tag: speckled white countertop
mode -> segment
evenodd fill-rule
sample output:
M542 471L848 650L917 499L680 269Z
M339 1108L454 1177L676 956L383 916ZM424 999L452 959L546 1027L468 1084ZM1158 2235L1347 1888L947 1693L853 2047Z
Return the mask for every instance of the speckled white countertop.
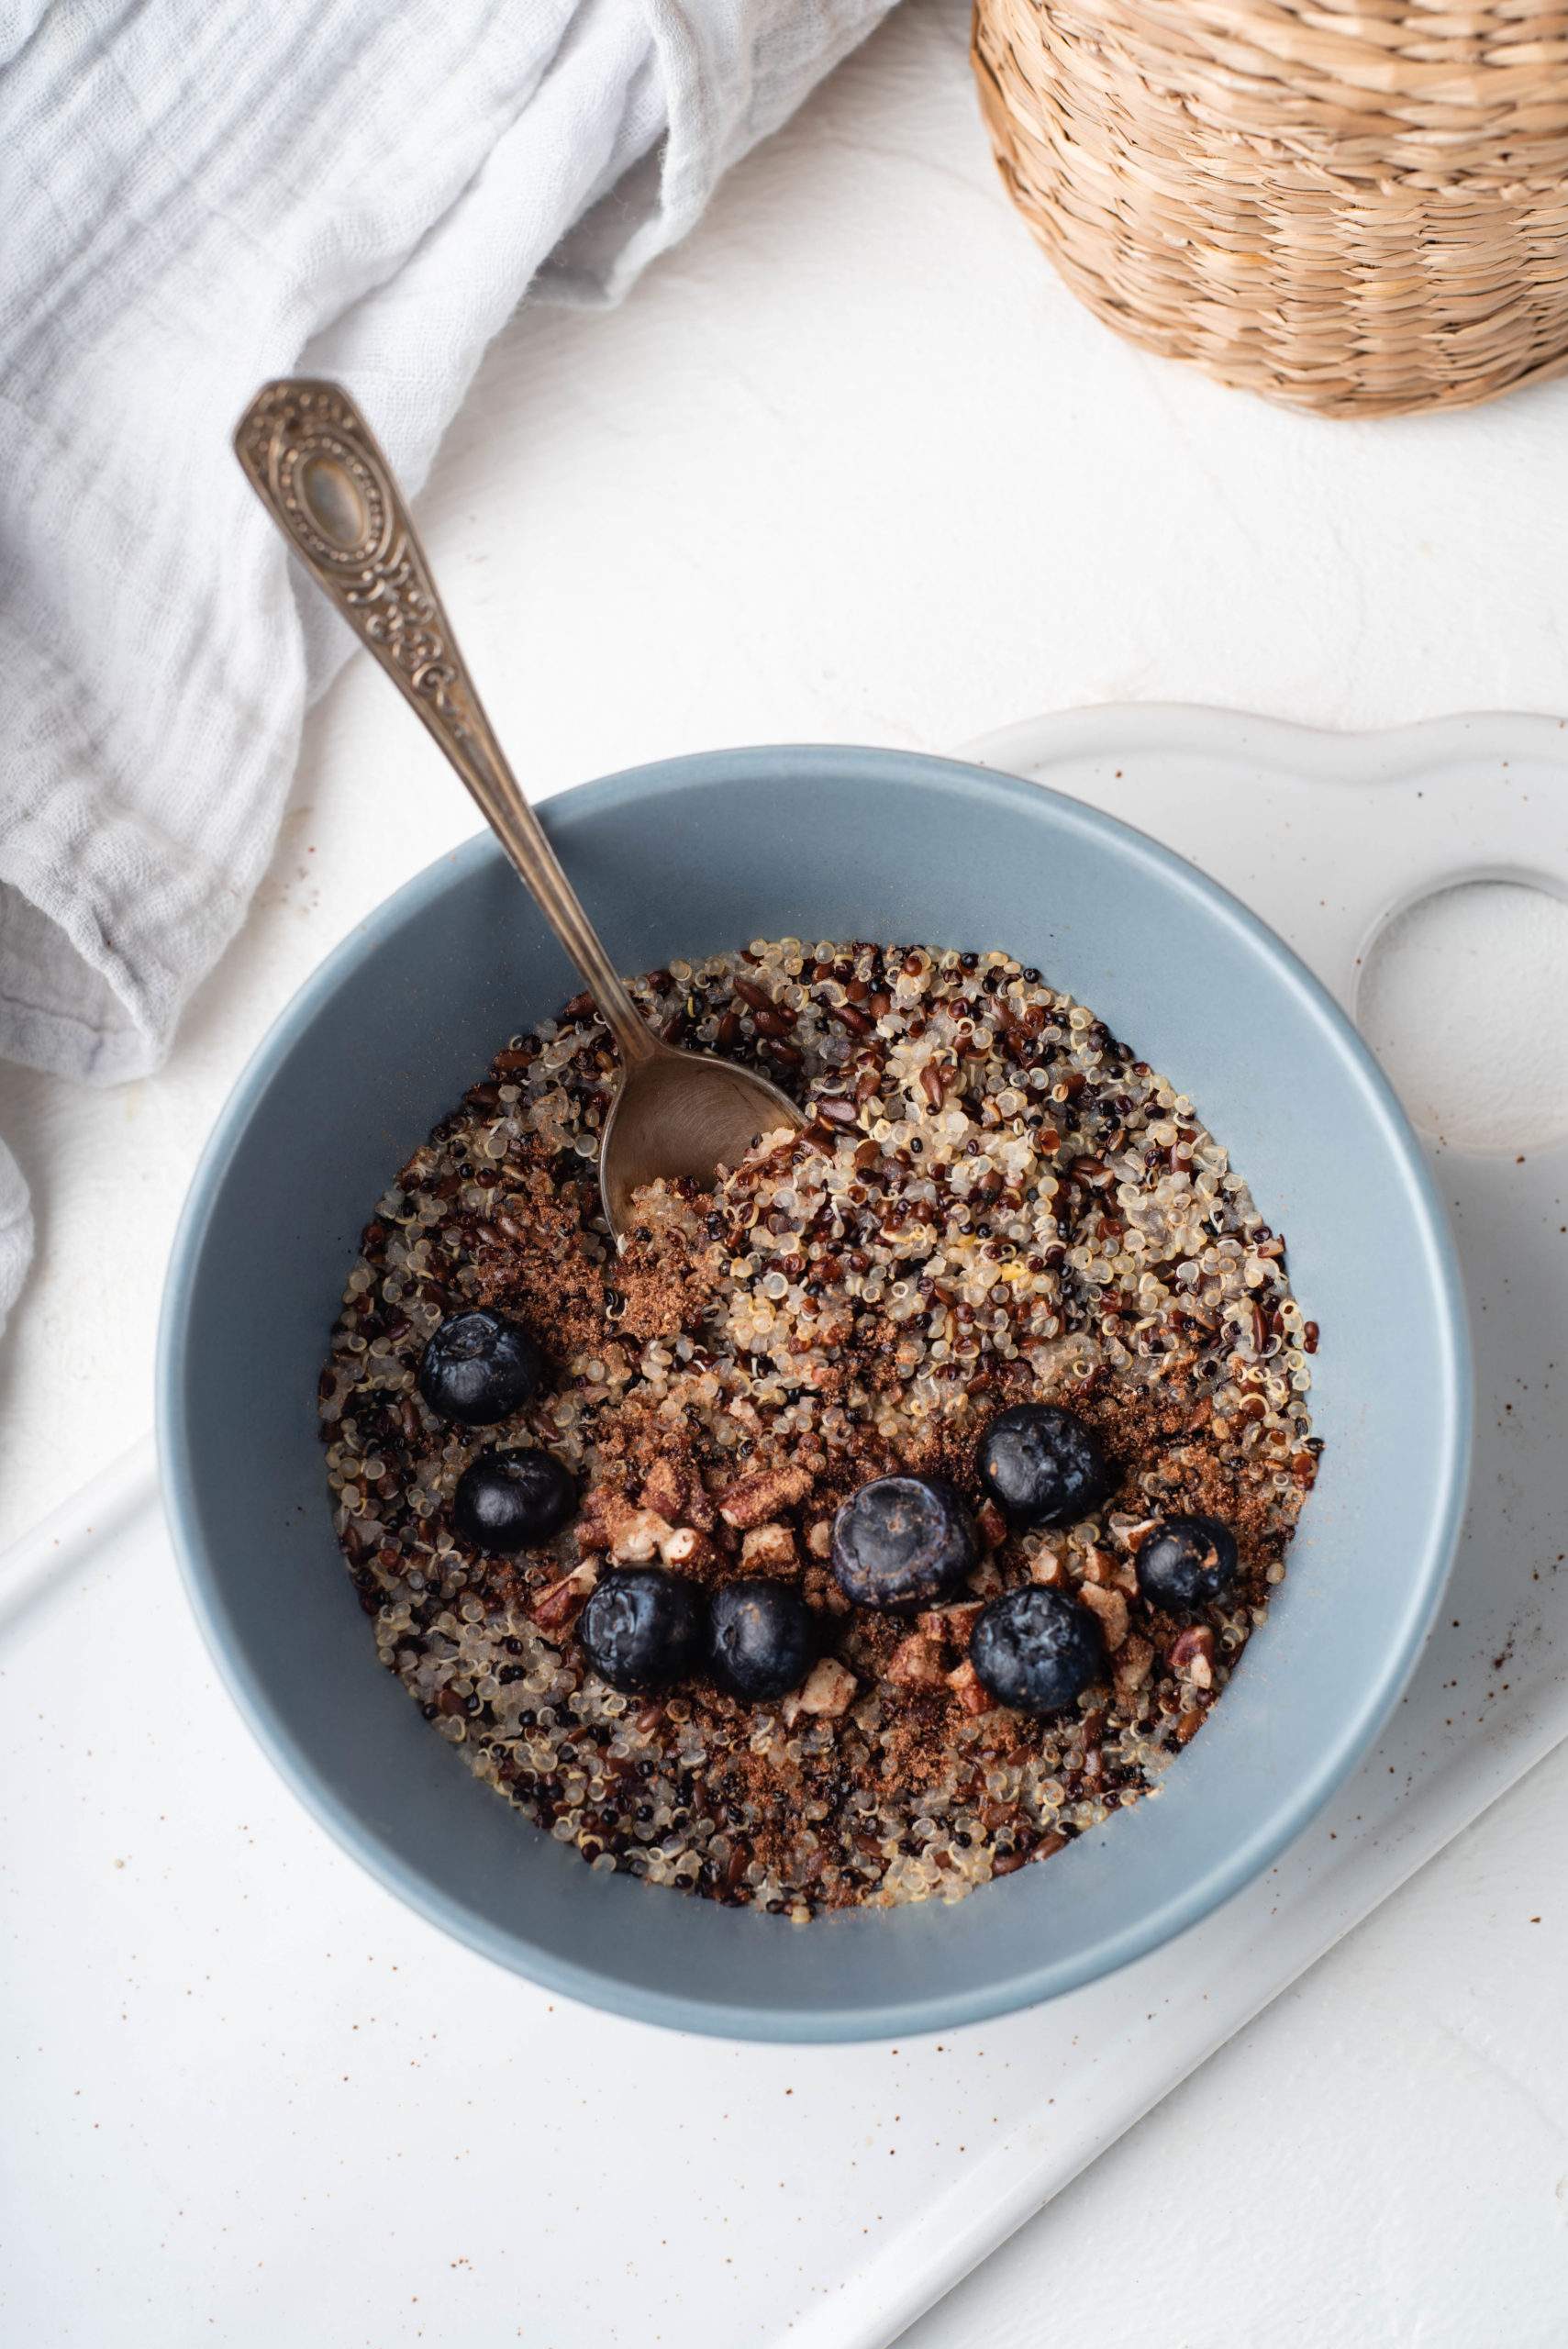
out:
M1121 345L1071 303L1006 205L988 161L964 62L966 11L951 0L911 1L723 191L702 228L613 316L525 312L493 350L421 504L429 547L493 714L535 795L667 751L773 738L875 740L940 751L1034 711L1105 700L1201 700L1343 728L1385 725L1458 708L1568 709L1557 551L1568 506L1568 384L1464 416L1354 427L1280 415ZM917 2349L1031 2349L1049 2336L1149 2349L1561 2349L1568 2296L1568 1850L1558 1822L1568 1754L1561 1749L907 2334ZM39 1213L39 1259L0 1356L0 1542L22 1531L145 1431L161 1265L195 1156L243 1058L306 972L388 889L474 828L465 796L362 660L313 716L279 853L244 936L195 1004L164 1074L95 1096L0 1068L0 1125L22 1159ZM1508 945L1507 907L1483 934L1460 907L1426 934L1429 958ZM1564 916L1535 912L1528 953L1561 974Z

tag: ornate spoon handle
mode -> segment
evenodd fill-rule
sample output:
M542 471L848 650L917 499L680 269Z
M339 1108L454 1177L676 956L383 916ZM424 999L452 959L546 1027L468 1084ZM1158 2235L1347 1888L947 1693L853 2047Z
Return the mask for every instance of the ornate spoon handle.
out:
M652 1057L660 1048L627 992L499 747L455 640L406 507L384 455L350 397L331 383L285 380L269 384L254 398L235 433L235 450L251 484L301 561L395 684L458 772L584 981L629 1068Z

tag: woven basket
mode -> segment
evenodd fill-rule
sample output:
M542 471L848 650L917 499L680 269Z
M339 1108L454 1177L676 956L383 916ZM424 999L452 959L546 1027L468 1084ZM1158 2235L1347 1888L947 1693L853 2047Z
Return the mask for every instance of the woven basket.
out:
M976 0L973 55L988 128L1007 189L1071 288L1102 317L1138 341L1273 399L1340 417L1468 406L1568 369L1568 0Z

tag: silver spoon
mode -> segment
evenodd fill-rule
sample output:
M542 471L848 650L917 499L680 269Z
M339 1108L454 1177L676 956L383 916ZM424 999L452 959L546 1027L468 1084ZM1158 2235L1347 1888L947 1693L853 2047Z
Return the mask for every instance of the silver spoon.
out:
M777 1086L719 1058L678 1051L655 1036L634 1005L501 751L455 641L408 512L386 460L354 404L339 386L326 382L282 381L265 385L249 407L235 435L235 449L251 484L298 557L412 706L463 781L584 980L619 1051L621 1079L600 1140L600 1186L605 1215L618 1246L630 1221L632 1192L657 1178L690 1177L710 1185L719 1163L733 1168L761 1133L803 1127L803 1114Z

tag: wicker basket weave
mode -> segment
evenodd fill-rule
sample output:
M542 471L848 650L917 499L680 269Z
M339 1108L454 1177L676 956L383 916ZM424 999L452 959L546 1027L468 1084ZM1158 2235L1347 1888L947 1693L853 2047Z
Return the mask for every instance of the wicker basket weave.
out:
M1276 400L1340 417L1464 406L1568 369L1568 0L976 0L973 54L987 125L1007 189L1068 284L1100 317L1146 346Z

